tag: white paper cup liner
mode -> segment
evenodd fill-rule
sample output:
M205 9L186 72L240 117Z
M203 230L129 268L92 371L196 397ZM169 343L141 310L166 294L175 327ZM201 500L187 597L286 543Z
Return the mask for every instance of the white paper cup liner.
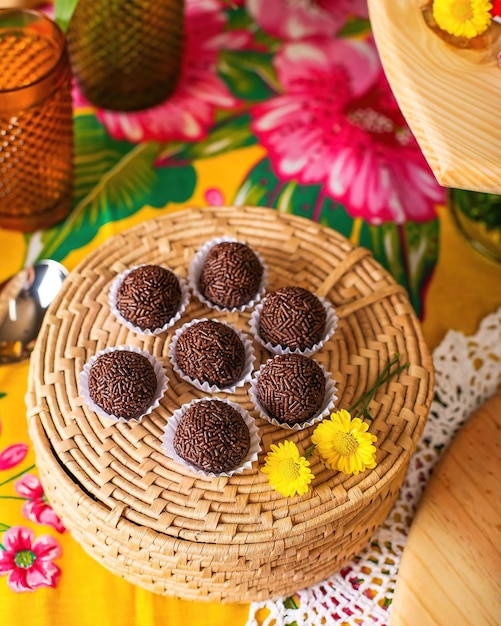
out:
M295 431L301 430L323 420L324 418L329 416L334 409L337 399L335 382L331 377L330 372L327 372L322 364L318 364L324 373L326 380L326 384L323 403L319 411L311 418L307 421L291 425L280 421L273 417L271 417L257 399L257 385L261 372L272 359L268 359L253 376L249 390L249 394L254 405L261 417L274 425L284 429Z
M176 452L173 445L174 437L178 423L185 412L192 404L205 400L210 402L211 398L196 399L182 406L174 412L167 422L162 439L162 448L165 454L181 465L193 472L208 477L232 476L234 474L241 474L244 470L252 468L252 464L258 459L258 455L261 450L259 431L254 419L239 405L228 400L217 399L228 404L238 411L244 420L249 430L250 436L250 444L248 452L240 465L229 471L220 473L206 472L198 468L182 458Z
M130 330L138 334L149 336L161 334L171 327L180 319L188 304L190 299L190 292L186 280L180 277L168 267L161 266L175 274L179 282L181 293L181 301L177 312L166 324L154 330L148 329L143 329L123 317L116 305L117 292L124 279L133 271L147 264L141 264L129 268L117 276L114 280L110 288L109 295L109 304L111 311L117 318L124 325Z
M224 242L235 242L250 245L243 241L228 237L219 237L211 240L205 243L196 253L190 265L188 272L188 281L190 288L196 297L204 304L210 308L223 312L233 312L237 311L242 312L255 306L265 292L268 281L268 274L267 267L263 258L255 249L250 246L257 257L263 268L263 273L258 291L252 300L240 307L226 308L215 304L208 300L199 290L198 285L200 274L210 249L217 244Z
M209 320L206 317L201 319L194 319L186 323L176 331L170 342L169 349L169 355L173 369L179 377L185 381L190 383L198 389L206 393L216 393L222 391L229 393L233 393L239 387L243 386L251 381L252 375L254 368L255 356L252 342L246 334L239 329L226 322L215 319ZM241 375L239 379L233 386L221 387L204 382L189 376L182 371L177 363L176 350L177 343L180 336L186 329L195 324L206 321L212 321L220 323L231 328L237 335L243 344L245 352L245 364Z
M326 323L324 333L320 341L309 348L302 350L298 348L290 348L272 344L263 340L259 333L259 321L262 309L266 301L266 297L259 302L251 315L249 322L249 329L255 339L266 349L270 352L277 355L290 354L300 354L306 356L311 356L320 350L331 337L334 333L338 323L338 317L333 307L325 298L317 296L323 305L326 311Z
M108 347L102 350L90 358L80 373L79 382L80 394L87 406L94 412L102 417L108 418L118 422L127 423L135 422L139 423L143 418L157 408L167 388L169 380L164 369L162 364L152 354L133 346L118 346L116 347ZM121 350L135 352L142 355L148 359L152 365L157 379L157 388L156 393L148 409L140 417L127 420L127 419L108 413L93 401L90 395L88 387L89 373L92 366L101 355L111 352Z

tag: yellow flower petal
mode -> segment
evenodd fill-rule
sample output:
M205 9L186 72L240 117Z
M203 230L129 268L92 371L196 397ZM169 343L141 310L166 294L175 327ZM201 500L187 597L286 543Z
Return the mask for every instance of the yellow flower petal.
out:
M350 413L344 409L330 415L330 420L325 420L316 427L312 436L312 443L316 445L316 450L328 468L348 474L357 474L368 468L372 470L376 465L375 458L376 448L373 444L378 438L368 432L368 424L356 417L352 419Z
M472 38L485 32L489 26L492 20L491 12L492 4L489 0L434 0L432 10L433 16L439 28L457 37Z
M301 456L295 443L287 440L282 443L277 444L272 444L268 453L265 459L265 463L261 470L264 473L268 475L268 479L271 486L285 497L291 497L297 494L302 495L308 491L309 485L314 477L310 469L310 463L305 457Z

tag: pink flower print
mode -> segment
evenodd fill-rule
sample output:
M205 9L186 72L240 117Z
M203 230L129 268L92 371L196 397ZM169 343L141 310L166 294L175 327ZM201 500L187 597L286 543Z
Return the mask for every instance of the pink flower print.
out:
M0 452L0 470L6 470L10 469L14 467L23 461L27 454L28 450L28 446L23 443L17 443L9 446L4 449Z
M286 41L306 39L312 37L333 37L339 32L351 16L368 17L367 0L318 0L314 3L310 0L246 0L246 7L248 12L262 29L272 35Z
M369 17L367 0L316 0L317 5L324 9L328 13L334 16L335 15L342 16L345 21L347 17L357 16L356 17L368 19Z
M37 476L30 474L26 474L14 484L15 490L19 495L28 499L23 505L22 510L25 517L29 520L39 524L45 524L51 526L60 533L65 532L65 527L46 499L43 488Z
M35 540L34 532L30 529L19 526L9 528L3 535L2 544L0 551L0 575L9 574L7 583L14 592L33 591L40 587L55 587L61 573L59 568L52 560L61 556L61 547L55 539L47 535L42 535Z
M360 217L375 225L387 221L401 224L408 220L425 221L436 217L435 204L443 201L443 189L439 186L407 126L382 72L375 48L368 42L343 39L323 40L286 43L275 58L275 68L286 93L254 107L252 128L261 143L267 150L275 171L284 180L294 179L304 184L322 183L324 193L342 204L353 217Z
M27 454L28 450L28 446L23 443L17 443L11 445L0 451L0 470L8 470L14 467L23 461ZM0 418L0 435L1 435L3 424Z
M209 206L224 206L224 196L222 192L219 188L209 188L205 191L204 196Z
M97 115L115 139L139 142L146 140L168 141L172 140L187 141L196 141L205 137L209 128L214 124L216 108L231 109L237 107L237 101L217 74L216 70L218 51L222 49L237 49L245 47L251 40L251 34L246 31L223 32L227 19L223 9L226 5L219 0L191 0L186 3L186 27L185 48L180 79L175 92L164 103L143 111L128 113L115 112L100 110Z

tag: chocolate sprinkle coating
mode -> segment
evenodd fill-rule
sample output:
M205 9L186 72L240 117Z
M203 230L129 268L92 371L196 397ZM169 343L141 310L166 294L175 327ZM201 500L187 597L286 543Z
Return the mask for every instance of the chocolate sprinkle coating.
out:
M285 348L304 350L312 347L321 341L325 331L327 314L325 307L316 295L301 287L289 286L277 290L267 295L263 303L259 319L258 330L260 337L267 343Z
M244 243L238 242L221 242L211 248L205 260L200 274L198 286L200 293L212 303L221 307L230 309L244 306L257 295L262 278L264 269L254 251Z
M239 412L230 405L220 400L215 399L198 401L189 406L179 421L174 435L173 446L179 456L205 472L213 472L217 474L229 471L240 465L247 455L250 445L250 435L248 427Z
M180 306L182 295L180 284L176 275L169 270L157 265L144 265L133 270L125 277L117 291L116 298L116 305L118 310L125 319L143 330L153 331L164 326L174 317Z
M99 356L89 371L88 386L89 394L93 401L107 413L127 420L136 419L145 413L154 399L157 389L157 378L153 367L149 360L144 356L135 352L126 350L116 350Z
M259 376L256 387L256 396L258 401L270 417L274 418L278 421L290 425L303 423L316 415L322 407L325 394L326 382L325 375L322 369L316 361L303 355L295 354L275 356L262 370Z
M224 388L234 385L241 377L245 363L245 348L237 333L230 326L213 320L207 320L194 323L184 330L178 337L175 352L176 361L180 369L188 376L201 382Z

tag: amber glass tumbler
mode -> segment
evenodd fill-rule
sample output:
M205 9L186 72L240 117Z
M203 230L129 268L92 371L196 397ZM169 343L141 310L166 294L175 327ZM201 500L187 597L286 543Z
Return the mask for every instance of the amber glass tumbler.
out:
M78 84L84 96L94 105L100 108L121 111L132 111L145 109L160 103L171 95L177 84L181 69L184 32L184 0L79 0L69 24L67 33L73 70Z
M28 232L49 227L64 218L71 209L73 181L73 112L71 92L71 69L65 36L56 24L39 12L26 10L0 9L0 227Z

